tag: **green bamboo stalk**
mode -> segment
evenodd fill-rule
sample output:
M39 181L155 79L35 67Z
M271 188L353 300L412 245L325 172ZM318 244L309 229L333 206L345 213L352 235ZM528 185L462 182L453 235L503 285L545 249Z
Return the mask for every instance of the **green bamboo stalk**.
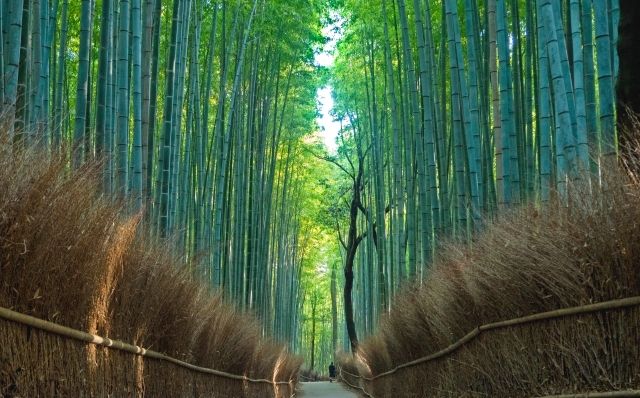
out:
M116 166L115 193L121 197L126 197L128 192L129 141L129 105L130 101L129 90L129 46L130 24L130 4L129 0L120 0L118 44L117 78L117 111L118 113L116 131L116 144L117 150L116 155Z
M609 31L609 18L602 17L608 14L607 5L607 1L594 1L593 6L594 15L599 16L595 20L595 35L596 45L599 103L599 113L602 156L613 156L617 153L616 148L616 138L614 114L614 103L613 71L611 59L611 39Z
M173 103L175 99L174 94L176 67L176 47L178 39L178 33L180 14L181 9L179 1L175 1L173 7L171 31L171 38L169 44L169 49L168 60L165 74L166 78L165 100L164 105L162 133L162 146L160 151L159 166L159 200L158 229L160 236L165 237L170 234L170 222L169 218L170 204L170 197L172 190L170 169L172 161L172 126L175 115L173 114L174 108Z
M399 264L398 268L401 279L403 276L403 264L404 252L401 251L402 246L401 242L404 210L404 196L402 192L402 170L400 148L400 121L398 115L399 112L396 91L393 66L391 59L391 45L389 33L386 4L386 0L381 0L384 20L384 44L385 66L390 108L391 115L392 135L393 186L393 190L389 197L393 198L394 205L392 212L391 232L393 249L393 258L397 260ZM395 263L390 261L389 264Z
M608 0L609 16L609 33L611 41L611 45L610 49L611 53L611 65L614 82L617 77L619 69L619 60L617 48L618 44L618 27L620 23L620 0Z
M511 60L509 73L510 77L508 81L508 89L511 93L511 103L509 109L512 126L510 128L511 134L509 138L510 142L511 188L512 203L516 204L522 202L524 194L524 179L522 175L524 168L524 148L525 132L522 111L522 62L521 58L522 54L520 31L520 14L517 0L510 0L511 32L509 35L509 41L513 43L513 53ZM504 25L508 26L507 21Z
M578 165L577 150L576 146L577 142L577 124L575 100L573 87L573 83L571 77L571 67L569 60L565 32L563 25L561 6L560 0L555 0L552 2L554 22L557 32L557 40L562 71L564 79L568 109L571 122L571 134L563 130L565 143L564 145L565 157L567 163L569 175L573 179L579 178Z
M541 12L536 13L538 30L537 35L538 46L537 50L538 70L538 88L539 92L538 99L538 124L539 146L538 150L539 158L539 167L540 189L539 200L544 203L549 201L550 197L550 190L552 185L551 172L551 137L552 127L551 112L550 108L551 98L549 82L549 61L546 41L545 26L543 22Z
M46 35L43 41L43 60L47 60L43 64L43 70L40 82L41 87L40 92L42 96L42 104L43 112L42 127L45 135L43 139L45 144L50 151L51 147L52 135L51 122L53 113L51 104L52 92L55 88L55 75L53 81L51 80L52 68L55 63L55 56L51 56L56 53L53 48L53 43L55 39L56 23L58 16L59 0L54 0L51 11L49 10L48 1L43 1L43 10L42 15L46 15L48 19L47 22Z
M2 28L7 30L5 34L6 41L3 55L4 55L5 68L3 77L5 80L4 88L5 104L11 107L16 107L16 98L18 91L18 68L20 61L20 39L22 31L22 16L23 0L11 0L6 3L6 17L7 25Z
M0 1L0 22L2 23L2 27L0 29L0 94L0 101L4 106L5 102L5 53L4 49L5 37L8 36L7 27L8 23L8 19L6 16L5 5L5 1Z
M387 240L386 235L386 199L384 190L385 184L384 178L382 134L380 130L378 119L379 112L376 88L376 81L373 37L370 37L366 50L365 63L365 84L367 95L367 100L370 104L367 108L369 114L372 144L372 169L374 173L374 191L372 200L375 204L375 214L375 232L373 231L374 225L370 220L372 230L371 237L374 241L377 257L377 273L379 284L377 295L384 308L388 308L388 292L386 287L385 262ZM424 235L431 232L423 217L422 225L422 241L428 241ZM430 257L430 250L423 250L423 255ZM371 305L371 311L377 306ZM422 147L422 141L417 143ZM422 211L424 217L427 211ZM422 207L427 207L425 202ZM371 278L375 277L372 273ZM369 79L367 83L367 74Z
M117 34L116 23L118 10L115 6L110 8L110 12L108 18L108 28L109 56L107 61L106 82L105 107L106 106L104 127L105 131L104 138L104 153L105 169L103 173L103 189L106 195L112 195L114 192L114 150L116 119L117 115L115 103L116 101L116 81L115 76L117 60L115 54L117 54Z
M452 130L454 146L454 180L456 195L456 219L457 225L453 232L462 237L466 237L468 230L468 219L467 196L471 194L469 185L467 183L467 175L465 171L468 144L466 139L465 122L462 118L467 115L468 108L465 104L463 88L466 84L463 80L464 74L461 70L464 66L459 64L456 28L457 22L457 6L449 0L443 2L444 12L446 16L449 60L451 79L451 102Z
M512 94L510 82L511 78L511 74L508 51L508 45L506 29L506 19L505 0L497 0L496 7L496 26L497 42L496 46L498 51L499 65L498 69L500 92L501 137L501 142L495 144L501 148L502 179L503 193L502 200L504 205L510 205L512 202L512 176L516 171L511 169L514 164L511 160L511 152L517 149L512 147L513 142L512 138L515 134L512 116L513 112Z
M40 83L35 79L36 75L41 77L43 48L42 40L43 28L43 18L41 14L42 8L42 4L41 0L33 0L32 7L31 57L31 70L30 75L32 78L29 101L32 112L30 112L27 128L29 136L33 137L37 141L41 140L35 135L40 134L39 127L39 122L42 118L42 104L40 91Z
M17 85L15 104L15 118L13 128L14 137L14 142L20 142L30 133L24 129L29 117L30 105L28 99L29 88L28 86L29 80L28 55L30 36L31 1L26 1L21 8L22 12L21 30L20 34Z
M54 90L54 115L53 138L53 147L54 151L59 151L62 139L63 109L64 79L66 75L66 56L67 48L68 18L68 0L63 0L61 14L61 20L60 24L61 28L59 43L59 48L57 68L56 84ZM10 92L8 84L7 86L7 92ZM7 72L11 77L11 74L7 68Z
M524 88L524 94L525 98L523 106L524 116L526 120L525 133L525 154L526 163L524 176L526 190L524 199L528 202L536 201L537 175L535 154L536 152L536 142L539 141L539 135L534 127L534 116L538 109L533 107L539 95L536 84L538 72L538 65L534 59L537 53L537 32L535 18L535 6L533 0L526 0L525 7L526 23L525 44L525 63L523 72L525 77Z
M554 10L550 0L538 0L538 11L542 16L542 22L546 33L544 39L546 43L550 64L550 69L554 92L553 98L557 117L556 156L556 180L558 191L563 198L567 195L567 176L570 171L571 164L571 160L567 159L567 155L571 153L570 148L573 144L572 139L571 117L570 117L564 76L562 72L562 63L556 30L554 14Z
M135 208L138 210L142 209L143 203L143 149L142 116L142 42L142 23L141 0L132 0L131 6L132 30L132 60L133 74L132 78L133 84L133 144L131 160L132 164L131 187L131 195L135 202Z
M154 22L152 30L152 41L151 66L150 87L148 116L149 120L147 134L147 151L146 156L148 166L146 180L146 190L150 198L153 198L153 206L155 211L150 213L154 216L158 215L159 199L161 188L159 183L153 184L155 171L156 181L158 181L161 173L159 163L155 161L156 155L155 143L156 141L156 121L158 92L159 56L160 38L161 16L161 0L155 0L155 8L153 11L153 15Z
M575 112L576 122L578 166L579 170L587 170L589 163L589 151L587 133L586 108L584 86L584 70L583 66L582 41L580 21L580 6L578 0L570 0L570 15L572 32L571 36L572 40L573 68L573 81L575 96Z
M408 100L406 79L404 76L404 65L402 57L403 48L400 44L400 30L398 26L398 13L395 6L393 7L393 17L395 58L398 66L397 74L398 88L398 109L401 115L399 127L400 157L402 170L400 174L404 176L403 183L399 188L403 199L403 218L399 221L403 223L400 227L401 238L399 241L399 279L402 280L408 277L411 273L407 264L407 257L408 239L405 238L410 235L408 229L409 222L407 218L410 214L414 214L414 208L408 195L409 192L413 192L414 180L414 175L407 170L413 170L409 167L410 161L410 151L406 151L409 145L405 132L410 129Z
M102 15L100 27L100 52L98 66L99 70L98 74L97 95L96 128L96 157L100 159L103 155L105 144L106 125L107 113L107 96L109 73L109 65L111 61L111 47L109 42L111 33L110 27L112 14L111 10L112 0L103 0L102 5Z
M218 13L218 3L214 3L213 21L208 41L209 45L207 55L205 72L206 80L202 106L201 139L198 148L198 164L199 176L198 180L200 197L198 198L202 211L202 215L196 218L195 222L196 234L196 251L202 250L205 245L205 233L208 204L210 201L206 196L208 186L207 181L208 172L206 161L208 155L207 150L210 138L209 135L209 113L213 72L213 64L215 53L217 33Z
M142 197L146 200L151 198L152 193L150 188L151 176L153 168L153 145L148 145L153 143L153 139L150 135L150 124L154 118L151 114L151 83L153 59L153 41L154 25L154 5L157 0L144 0L142 4L142 17L143 25L141 43L142 48L141 63L142 94L141 127L142 131L141 135L142 157ZM147 214L152 214L148 209ZM158 18L157 24L161 23Z
M254 0L252 8L247 25L244 30L244 36L238 57L236 72L233 83L229 105L229 116L226 127L223 133L224 135L221 164L220 170L218 174L218 184L216 192L214 221L215 219L214 232L213 260L215 275L214 284L219 287L222 283L221 276L222 234L222 226L223 198L225 184L227 176L229 149L232 130L231 131L236 98L244 64L244 56L252 23L259 0Z
M91 22L91 0L82 0L80 26L80 36L79 59L78 75L76 97L76 105L73 146L74 154L74 167L78 168L83 161L83 148L87 139L86 122L87 103L89 92L89 76L90 70L89 61Z
M433 102L431 96L432 84L429 67L432 43L421 34L425 29L423 24L419 1L414 0L415 20L418 47L420 82L422 105L422 124L420 132L416 139L418 170L422 175L418 180L429 186L419 186L420 193L422 233L420 237L422 245L421 249L423 256L422 264L430 263L432 258L432 245L434 241L433 230L438 231L440 227L440 207L437 187L436 154L434 146ZM425 23L427 32L431 31L430 14L427 4Z
M477 199L475 203L476 208L474 214L476 223L478 221L480 209L485 208L484 177L482 174L481 158L481 135L479 93L479 86L478 69L479 71L478 53L480 34L479 27L476 22L478 12L477 7L477 3L471 0L465 0L465 15L467 44L467 49L469 68L469 126L470 130L468 135L472 144L469 149L473 156L470 162L472 193L475 188Z
M505 180L503 138L501 108L497 60L497 31L496 0L488 0L486 11L487 12L489 45L489 74L491 82L493 126L493 132L495 149L496 167L496 182L497 194L500 205L507 205L509 190L508 178Z
M422 148L423 139L415 139L423 137L419 123L421 119L417 88L417 82L415 76L415 68L411 52L407 12L404 0L398 0L398 6L401 26L404 73L406 77L405 81L408 88L407 109L407 124L405 128L405 165L407 184L407 212L406 223L408 262L411 277L417 275L417 258L419 258L417 251L416 225L418 221L422 222L423 217L416 217L416 189L419 195L425 196L427 186L425 181L426 175L418 172L415 184L413 179L414 169L414 150L415 152L415 161L420 164L424 163L423 151L416 146L417 141ZM408 114L410 110L412 116L409 121ZM426 199L423 203L427 203Z
M170 176L173 189L172 193L169 197L169 207L170 211L169 224L169 229L173 231L177 229L183 230L184 226L180 224L179 208L182 202L182 198L180 194L181 178L184 174L183 169L184 164L181 160L181 155L184 147L182 130L183 124L183 116L185 85L186 80L187 50L189 47L189 34L191 18L190 18L192 0L187 0L183 4L181 10L182 15L179 20L179 39L176 46L178 50L176 59L177 63L176 68L177 69L174 92L176 97L173 103L175 119L172 125L172 156Z
M600 143L597 124L598 122L598 116L596 96L594 62L593 37L592 1L588 0L581 0L581 14L582 34L583 44L582 42L584 82L586 124L588 144L594 159L600 155ZM592 162L592 171L595 172L596 163Z

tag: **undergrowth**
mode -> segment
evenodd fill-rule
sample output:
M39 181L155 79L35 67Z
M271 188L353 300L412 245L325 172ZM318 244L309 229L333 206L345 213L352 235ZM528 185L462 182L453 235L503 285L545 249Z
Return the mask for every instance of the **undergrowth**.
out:
M640 185L636 175L609 166L612 172L579 181L571 185L565 198L556 197L546 204L525 206L503 213L500 217L474 236L472 244L448 243L443 245L424 283L408 287L394 299L391 312L381 320L377 334L362 343L356 356L341 364L364 376L374 376L406 362L432 354L454 343L480 325L554 310L640 295ZM552 394L618 390L640 387L640 309L636 308L539 322L486 333L446 357L405 369L362 385L375 396L432 397L526 397Z
M0 144L0 306L77 329L155 350L197 365L236 374L294 383L300 362L281 345L262 339L259 325L254 319L239 312L196 278L184 263L173 255L168 242L154 245L142 226L141 215L125 216L126 203L116 203L99 195L100 164L90 163L77 170L70 169L67 157L46 155L36 150L19 150ZM33 361L22 355L33 347L16 348L23 337L31 338L31 331L0 321L5 332L0 338L0 390L5 394L8 385L18 396L68 394L77 395L88 390L101 396L107 387L112 391L121 391L115 385L123 382L114 379L105 386L86 380L119 355L100 347L76 345L75 350L81 353L75 368L69 368L64 352L33 352ZM180 372L167 365L150 364L127 353L122 360L135 371L135 393L153 396L155 391L169 386L178 394L195 391L194 380L179 376ZM209 396L263 396L274 393L274 386L255 388L238 381L216 381ZM164 366L161 370L168 379L157 385L148 373ZM38 369L46 375L30 375L42 361L57 365ZM66 374L55 374L52 368L67 366ZM44 382L42 377L56 379L56 383Z

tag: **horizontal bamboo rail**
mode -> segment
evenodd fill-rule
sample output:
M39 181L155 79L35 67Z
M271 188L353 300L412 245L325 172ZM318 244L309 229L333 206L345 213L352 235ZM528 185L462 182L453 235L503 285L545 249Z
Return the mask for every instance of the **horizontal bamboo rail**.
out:
M358 376L353 374L339 367L339 371L341 380L343 381L349 386L354 389L356 389L360 391L366 396L370 398L374 398L373 395L369 394L365 389L363 386L356 386L352 384L345 378L342 375L343 372L347 374L356 377L360 377Z
M538 397L535 398L635 398L640 397L640 390L627 390L625 391L595 392L572 394L553 395ZM360 391L368 397L375 398L370 394L361 386L357 386L350 383L347 379L342 376L342 373L358 378L362 378L341 368L339 368L340 370L341 379L349 386Z
M394 374L399 370L435 360L449 355L461 347L478 337L482 332L502 329L514 326L577 315L620 309L640 306L640 296L632 297L550 311L502 321L495 322L479 326L474 329L457 341L445 348L432 354L399 365L389 370L371 377L353 374L339 367L341 378L347 385L364 393L367 397L374 398L372 394L368 393L363 386L355 386L342 376L343 373L358 379L366 381L371 381ZM640 398L640 390L627 390L623 391L595 392L573 394L551 395L536 398Z
M340 369L340 373L346 373L348 375L353 376L351 377L361 378L361 376L354 374L341 368Z
M389 370L371 377L356 375L352 376L370 381L391 375L404 368L411 367L447 356L476 338L483 332L502 329L514 326L577 315L640 306L640 296L627 298L614 300L592 304L544 312L508 320L500 321L479 326L468 333L462 338L443 349L432 354L399 365ZM633 397L640 397L640 395L633 395ZM579 395L576 397L581 397L585 395ZM595 397L593 394L588 397Z
M126 352L133 354L168 362L187 369L198 372L241 381L255 383L264 383L272 385L289 385L293 384L293 380L287 381L279 381L263 379L253 379L243 375L238 375L199 366L174 358L158 352L123 342L95 335L67 327L31 316L19 313L0 306L0 318L17 323L29 326L37 329L68 338L80 341Z

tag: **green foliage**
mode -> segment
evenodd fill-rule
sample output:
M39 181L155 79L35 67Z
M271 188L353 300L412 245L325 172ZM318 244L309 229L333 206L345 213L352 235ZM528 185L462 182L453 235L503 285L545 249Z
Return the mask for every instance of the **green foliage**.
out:
M334 269L342 279L347 234L352 226L359 245L353 258L356 323L361 336L371 333L380 315L390 310L390 298L403 282L425 279L442 238L468 239L483 229L483 220L510 206L533 200L545 201L580 177L585 158L615 154L614 91L617 58L613 47L618 17L617 2L572 1L569 9L556 0L395 0L151 0L41 1L52 18L21 25L24 9L36 1L2 0L2 99L10 111L10 133L30 125L36 133L13 137L17 143L40 142L51 152L78 150L75 163L96 158L104 162L103 185L105 196L116 195L133 202L130 212L143 211L144 226L154 237L175 240L185 264L195 264L190 271L219 287L243 309L254 312L263 322L263 332L291 342L292 347L307 352L313 339L316 364L325 366L330 328L321 322L311 338L309 326L327 315L331 292L329 270ZM331 86L334 100L333 116L341 125L337 154L328 154L317 141L318 87ZM334 33L340 35L333 68L317 67L314 59L328 41L322 29L338 21ZM582 57L568 56L582 47ZM358 202L355 217L350 204Z

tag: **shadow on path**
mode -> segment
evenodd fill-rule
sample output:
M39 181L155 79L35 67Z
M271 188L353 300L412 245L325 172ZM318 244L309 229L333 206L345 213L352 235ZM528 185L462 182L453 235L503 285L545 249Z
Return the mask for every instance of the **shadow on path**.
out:
M333 382L334 383L326 382L304 382L299 384L301 387L297 396L303 398L358 398L358 395L346 389L341 383Z

